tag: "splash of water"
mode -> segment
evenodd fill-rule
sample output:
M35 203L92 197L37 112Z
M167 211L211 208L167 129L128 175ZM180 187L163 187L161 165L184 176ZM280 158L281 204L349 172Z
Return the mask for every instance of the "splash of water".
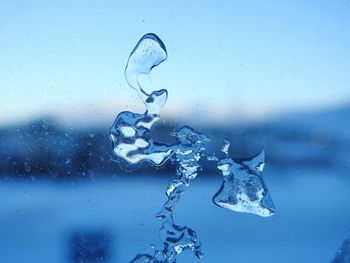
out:
M161 105L158 103L154 103L149 94L146 93L142 88L137 78L142 74L149 74L153 68L157 66L161 63L167 59L167 53L166 48L164 44L158 36L152 33L150 33L143 36L138 42L135 47L132 51L129 57L125 70L125 77L129 86L136 90L140 98L144 103L148 110L152 111L155 106L155 113L158 114L161 107L165 104L167 97L163 100ZM161 90L158 92L165 92L167 96L166 90Z
M236 161L230 158L228 152L230 144L225 139L222 151L226 156L218 162L217 168L221 171L224 179L220 189L214 196L213 199L214 204L234 211L250 213L265 217L273 215L275 210L271 197L262 177L262 173L265 162L265 153L263 152L252 158L247 160L242 160Z
M134 170L143 162L148 161L151 165L160 166L174 153L174 148L164 144L158 143L153 141L150 132L151 128L159 119L160 110L166 102L168 95L167 90L163 89L154 91L148 95L141 87L138 81L139 74L148 74L152 68L158 65L167 58L167 53L163 42L154 34L145 34L139 41L129 57L125 72L126 79L129 85L138 92L138 96L145 105L147 109L144 114L139 114L125 111L118 115L110 131L110 136L113 148L113 152L117 159L125 170Z
M155 90L148 94L142 87L139 81L140 74L149 74L153 68L167 59L167 52L164 44L156 34L146 34L139 41L131 53L125 71L125 77L130 87L136 90L140 99L146 107L145 113L141 114L124 111L119 114L110 130L110 136L112 143L114 156L123 169L131 171L139 167L142 163L146 162L154 166L161 166L170 158L176 166L176 173L166 189L167 200L156 217L162 220L161 227L159 232L163 247L159 249L154 248L154 255L139 254L130 262L135 263L157 263L176 262L176 256L186 250L191 250L198 258L202 258L201 244L197 239L197 233L189 227L176 225L173 216L173 212L183 193L192 180L196 178L201 168L200 162L203 156L208 138L204 135L187 126L182 127L172 134L176 137L176 143L169 145L153 141L150 131L153 126L159 119L161 109L167 101L168 93L165 89ZM214 154L207 156L207 160L219 162L217 167L222 173L224 177L223 185L213 199L214 203L222 207L236 211L252 213L262 216L267 216L273 213L273 205L261 176L263 164L263 156L261 155L243 162L236 162L229 158L228 152L230 143L226 141L221 151L226 155L221 161Z
M159 166L172 157L177 166L176 175L169 185L166 192L167 200L163 207L162 211L155 216L163 221L160 231L160 237L164 247L160 250L155 250L154 255L138 254L131 262L172 262L178 254L185 250L189 249L193 251L197 257L201 257L200 244L197 240L197 235L195 231L185 226L175 225L172 213L183 192L188 185L190 181L196 177L200 168L199 162L205 149L204 144L207 140L205 136L194 130L189 127L183 127L173 134L177 138L177 142L172 145L163 144L153 141L150 131L155 122L159 120L160 110L167 100L167 92L165 89L153 91L149 94L142 88L138 80L139 74L148 74L156 66L163 62L167 57L166 49L162 41L155 34L147 34L140 39L130 56L125 71L125 76L129 85L138 92L138 96L145 105L147 109L144 114L138 114L130 112L123 112L118 115L110 131L110 136L113 147L113 153L124 169L131 170L136 168L145 161L152 165Z
M189 127L185 126L173 134L177 137L177 148L175 153L176 167L176 174L170 183L167 188L166 193L168 199L161 212L157 214L157 217L162 219L162 226L160 230L160 238L164 245L164 249L162 252L163 259L171 261L173 259L184 250L189 249L193 251L198 258L202 258L202 253L200 249L201 245L197 240L197 236L196 232L186 226L182 227L174 224L173 215L172 213L186 187L188 187L191 180L196 178L201 167L199 163L205 149L205 144L208 140L207 137Z

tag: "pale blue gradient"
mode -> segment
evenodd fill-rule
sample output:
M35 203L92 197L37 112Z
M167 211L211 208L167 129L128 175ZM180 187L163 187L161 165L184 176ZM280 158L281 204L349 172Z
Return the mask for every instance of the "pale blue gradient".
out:
M219 107L229 112L236 110L243 114L251 112L278 112L303 108L315 109L349 101L350 95L350 1L11 1L2 0L0 4L0 123L48 114L60 114L69 118L84 113L108 118L133 103L138 104L137 99L129 98L135 93L127 87L123 72L129 53L143 33L154 32L161 37L168 49L169 59L152 74L152 85L157 88L168 88L170 98L165 110L174 115L186 115L191 107L198 105L199 109Z

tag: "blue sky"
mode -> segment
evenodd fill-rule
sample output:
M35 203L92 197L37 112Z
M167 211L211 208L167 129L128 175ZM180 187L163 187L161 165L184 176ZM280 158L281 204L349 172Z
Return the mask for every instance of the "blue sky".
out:
M125 81L123 72L129 54L141 36L149 31L158 34L168 48L168 60L155 69L145 84L155 89L166 88L169 92L169 99L163 113L179 119L204 113L213 120L220 114L220 119L250 116L262 117L271 114L302 109L317 109L348 102L350 95L350 15L350 1L42 1L10 1L2 0L0 6L0 124L33 118L42 115L54 115L66 120L97 121L107 121L122 110L143 111L143 107Z

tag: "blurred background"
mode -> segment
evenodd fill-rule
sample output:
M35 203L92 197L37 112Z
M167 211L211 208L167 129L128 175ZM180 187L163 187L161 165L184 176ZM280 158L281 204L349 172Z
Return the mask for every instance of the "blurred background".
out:
M276 206L276 214L269 218L237 213L213 206L211 199L220 186L222 179L214 164L204 162L202 172L183 196L174 214L176 224L193 227L203 245L204 262L331 262L346 237L350 226L350 180L349 176L350 150L350 52L350 4L349 0L325 1L96 1L4 1L0 4L0 262L129 262L137 253L153 253L150 244L159 245L158 234L160 223L154 216L164 204L166 186L175 171L170 163L160 170L146 166L132 173L123 172L111 156L111 145L108 135L109 129L118 113L125 110L142 113L145 109L133 90L126 85L124 70L129 54L143 34L150 32L156 33L164 42L168 51L168 59L141 81L148 90L166 88L170 95L162 113L162 119L152 131L158 141L172 142L173 138L168 134L185 123L210 137L209 152L219 153L223 138L231 141L231 155L237 158L249 157L266 150L266 168L263 175ZM198 262L189 251L179 256L178 262Z

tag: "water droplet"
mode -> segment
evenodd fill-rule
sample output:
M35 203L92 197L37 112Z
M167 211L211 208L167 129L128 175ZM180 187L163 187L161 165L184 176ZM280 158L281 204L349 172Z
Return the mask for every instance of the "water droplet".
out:
M125 76L128 84L137 91L140 98L144 103L149 99L150 95L146 93L141 86L138 80L139 74L149 74L153 68L161 63L167 59L167 52L164 44L158 36L152 33L150 33L145 35L140 39L131 53L129 57L125 71ZM157 90L153 90L152 93Z
M218 163L218 169L222 172L224 180L218 192L213 196L213 202L217 205L224 208L235 211L255 214L264 217L270 216L274 214L275 209L267 187L266 187L261 174L264 166L264 151L258 155L250 159L242 161L235 161L227 156Z

